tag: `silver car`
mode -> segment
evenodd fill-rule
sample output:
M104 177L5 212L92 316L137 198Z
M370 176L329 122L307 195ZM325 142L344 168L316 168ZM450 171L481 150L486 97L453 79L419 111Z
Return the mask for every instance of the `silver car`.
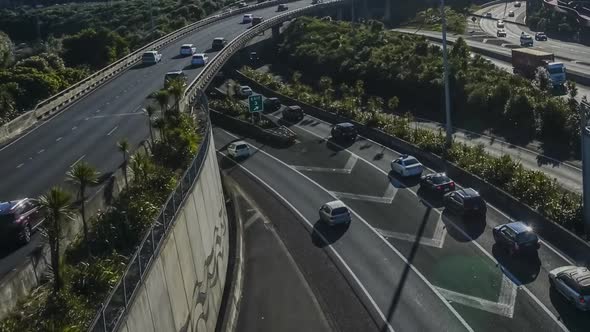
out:
M557 291L560 293L579 310L586 311L590 310L590 270L584 267L570 266L564 266L555 269L549 272L550 281Z
M338 200L326 203L320 208L319 213L320 220L331 226L342 224L349 224L351 221L351 215L349 210L343 202Z

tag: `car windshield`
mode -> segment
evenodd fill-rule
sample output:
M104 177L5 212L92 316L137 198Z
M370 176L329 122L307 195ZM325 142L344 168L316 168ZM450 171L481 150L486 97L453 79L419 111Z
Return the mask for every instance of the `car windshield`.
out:
M332 215L338 215L343 214L348 212L348 209L345 207L339 207L332 210Z
M181 49L186 50L190 50L191 48L191 46L182 46Z
M433 184L441 184L449 182L450 180L447 176L441 175L432 177Z
M143 53L143 58L153 58L155 55L152 53L145 53L144 55Z
M406 159L404 162L406 166L410 166L414 165L419 164L418 160L413 158L408 158L410 159Z
M551 74L559 74L564 72L564 68L562 67L555 67L551 68L552 67L548 68L548 72Z
M9 223L14 221L15 219L15 215L13 214L3 214L1 215L0 216L0 224L5 223Z
M355 127L351 126L347 126L345 127L340 127L340 129L344 132L348 133L352 133L356 131Z
M244 144L239 144L241 145L237 145L236 148L237 150L241 150L249 148L248 147L248 145Z
M524 243L534 241L538 240L537 239L537 235L532 232L524 232L517 234L516 239L518 243Z

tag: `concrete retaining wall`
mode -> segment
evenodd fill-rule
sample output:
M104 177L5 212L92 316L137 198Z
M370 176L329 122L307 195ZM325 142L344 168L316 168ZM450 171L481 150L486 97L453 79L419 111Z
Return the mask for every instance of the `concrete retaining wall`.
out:
M220 176L212 140L201 173L179 211L172 230L162 244L162 248L138 288L118 331L130 332L141 331L214 331L217 323L226 276L228 260L228 222Z
M436 155L422 150L410 143L389 135L379 130L365 126L338 115L280 94L259 84L236 70L235 75L238 80L246 83L256 91L268 97L277 97L284 103L291 105L299 105L306 113L329 123L334 123L347 121L355 124L362 135L383 145L402 153L406 153L416 156L426 165L444 171L465 187L472 187L478 190L483 197L492 205L499 207L513 218L524 221L530 224L538 234L560 250L566 253L581 265L590 265L590 247L589 243L568 230L543 216L539 212L524 204L508 193L478 177L466 171Z

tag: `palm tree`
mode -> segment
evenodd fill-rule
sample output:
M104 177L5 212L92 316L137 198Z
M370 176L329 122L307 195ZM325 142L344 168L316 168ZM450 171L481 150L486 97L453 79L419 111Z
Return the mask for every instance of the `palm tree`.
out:
M153 96L156 100L160 107L162 114L166 115L166 114L168 110L168 106L170 94L168 90L164 89L154 92Z
M154 121L154 128L158 129L160 133L160 137L165 143L166 139L166 122L163 118L159 118Z
M90 249L88 237L88 229L86 220L85 207L85 197L86 199L85 191L87 186L96 184L98 180L99 173L93 166L83 161L74 165L71 169L67 174L69 180L75 183L79 186L78 192L78 196L80 200L81 204L80 210L82 218L84 235L84 239L88 250L88 254L90 257Z
M52 187L50 190L39 198L39 202L40 206L45 213L44 232L47 237L50 246L51 266L54 278L53 280L54 292L58 292L62 285L62 281L60 271L60 243L63 223L73 218L73 212L71 208L71 194L60 187Z
M155 109L152 105L149 105L145 107L145 112L148 118L148 122L149 130L151 141L152 147L154 143L154 138L152 128L152 117L155 113L156 110Z
M180 100L182 97L184 93L185 89L185 83L184 81L179 79L175 79L170 82L168 88L169 93L175 98L175 107L178 112L180 111Z
M141 179L144 184L147 183L148 177L153 168L152 162L148 154L144 153L139 153L131 158L131 167L134 173L137 178Z
M123 171L125 180L125 184L127 188L128 186L127 165L127 157L129 146L127 139L123 138L123 139L118 142L117 141L117 146L123 157Z

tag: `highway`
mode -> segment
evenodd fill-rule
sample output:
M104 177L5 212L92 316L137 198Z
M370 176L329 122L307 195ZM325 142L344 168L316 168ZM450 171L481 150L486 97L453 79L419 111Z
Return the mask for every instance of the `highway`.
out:
M502 211L490 206L485 221L461 220L443 210L439 201L421 193L416 181L401 180L389 173L389 162L400 154L363 138L345 149L331 141L329 135L330 125L308 116L291 128L298 134L298 143L286 149L279 149L245 138L256 150L250 158L240 162L241 168L270 187L300 213L302 220L312 232L309 245L317 244L317 232L332 244L326 249L335 251L348 267L358 287L364 288L367 303L376 307L396 331L411 331L472 329L476 331L585 331L590 321L590 316L581 314L567 304L550 288L547 274L551 269L572 263L576 253L562 253L544 240L536 258L510 258L494 245L491 229L510 220ZM329 229L318 223L317 210L321 204L337 197L354 210L355 219L349 229ZM222 154L226 145L239 137L217 127L214 131L216 146ZM450 306L444 305L436 294L444 297ZM453 319L456 313L460 320Z
M535 48L554 53L560 60L568 62L573 61L580 65L584 65L586 71L590 72L590 59L587 54L590 54L590 47L579 44L552 39L548 37L548 41L535 41ZM503 18L509 21L515 21L520 23L524 23L526 12L526 2L523 1L520 8L514 7L514 2L510 2L507 6L500 4L482 8L475 13L483 16L486 12L491 12L494 18L499 19ZM527 27L505 22L506 37L501 39L510 43L518 45L520 36L523 31L530 34L535 34ZM495 20L487 19L480 19L479 24L483 31L495 37L497 29ZM510 10L514 11L516 17L507 17ZM569 66L573 63L567 63L566 66Z
M163 56L161 63L153 66L137 66L123 73L94 91L50 120L42 123L18 139L0 148L0 156L4 161L0 166L0 171L5 174L0 184L1 200L10 200L22 197L36 197L53 185L63 183L66 173L74 163L84 160L94 166L103 174L114 171L123 161L121 153L117 150L116 143L125 137L133 149L148 137L147 117L141 112L141 108L150 102L146 99L150 93L163 87L163 79L167 71L184 68L190 81L194 79L201 69L188 67L191 57L178 57L180 44L193 43L197 48L197 52L208 52L210 59L216 52L209 51L214 37L224 37L230 41L248 28L250 24L241 24L241 14L209 25L187 37L178 40L161 51ZM39 243L39 236L35 235L33 241L28 245L12 253L4 251L0 255L0 277L10 271L28 255ZM267 18L276 15L276 6L253 11L253 14ZM289 9L295 9L310 5L308 0L289 3Z

